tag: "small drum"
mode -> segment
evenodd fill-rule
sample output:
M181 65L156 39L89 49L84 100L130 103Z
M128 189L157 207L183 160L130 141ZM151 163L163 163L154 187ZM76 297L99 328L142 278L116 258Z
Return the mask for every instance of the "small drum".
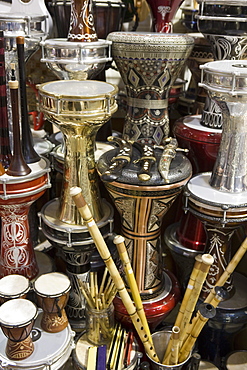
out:
M8 300L18 298L26 298L26 296L30 289L30 285L29 281L26 277L21 275L14 274L12 275L8 275L0 279L0 304L1 304Z
M71 329L69 325L62 331L56 334L43 331L40 324L41 321L42 311L40 310L34 324L31 334L35 349L31 356L25 359L19 358L21 359L10 361L5 354L6 339L0 332L0 363L2 368L9 370L17 369L36 370L62 370L67 362L74 347L74 340L73 340L75 333Z
M67 303L71 286L69 278L65 274L54 272L44 274L37 278L33 286L34 292L36 293L38 305L43 309L43 314L41 323L42 329L48 332L55 333L59 332L65 329L68 325L68 321L66 313L64 309Z
M88 348L94 346L88 342L87 339L86 333L82 333L78 338L76 342L75 348L72 353L72 359L74 367L75 370L84 370L87 368L87 364ZM142 358L142 352L141 354L138 350L138 346L136 340L134 340L133 347L132 347L130 363L127 367L121 369L129 370L133 370L138 368L138 366L141 356Z
M121 30L124 17L125 9L125 3L120 0L113 0L109 1L105 0L92 0L92 10L94 18L95 28L99 39L105 39L107 35L111 32ZM66 38L68 33L71 11L71 0L60 1L62 0L52 0L47 2L47 7L54 19L57 33L59 38Z
M53 144L48 140L40 138L35 138L37 137L33 138L34 144L34 148L38 155L48 158L50 153L54 147L54 144Z
M15 299L4 302L0 308L0 325L5 336L8 338L6 346L6 354L9 359L14 360L20 360L24 359L28 357L33 353L34 349L33 341L30 336L31 331L33 327L35 318L37 317L37 308L31 301L23 299Z
M229 354L226 359L226 363L225 366L226 370L247 370L247 351L243 350L244 351L235 351Z

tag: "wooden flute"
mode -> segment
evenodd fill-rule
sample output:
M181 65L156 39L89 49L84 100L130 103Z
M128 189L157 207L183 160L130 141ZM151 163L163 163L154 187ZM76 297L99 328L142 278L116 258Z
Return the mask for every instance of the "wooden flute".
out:
M128 292L117 268L112 258L109 250L101 233L92 216L90 209L86 203L81 191L81 188L77 187L73 187L70 189L70 193L93 239L99 253L101 257L105 263L112 278L124 305L141 340L144 346L145 350L149 357L156 362L160 362L154 348L148 337L147 333L145 331L140 318L130 296Z

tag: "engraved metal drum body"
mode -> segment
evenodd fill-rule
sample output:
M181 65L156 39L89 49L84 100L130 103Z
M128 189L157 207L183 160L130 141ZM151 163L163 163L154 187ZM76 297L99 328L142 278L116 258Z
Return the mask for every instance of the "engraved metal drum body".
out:
M117 109L115 98L117 91L116 87L105 82L88 80L84 81L72 80L70 81L54 81L40 86L41 108L47 118L61 129L64 140L63 180L60 198L53 200L44 206L41 212L41 225L44 233L50 242L59 250L67 264L67 272L71 280L72 287L68 304L70 313L69 317L76 321L76 325L81 325L85 307L84 300L79 287L78 279L85 280L85 276L90 268L90 259L95 251L95 245L70 195L70 187L75 186L80 186L86 201L89 206L94 217L105 238L112 236L113 216L113 210L109 203L101 199L98 183L98 176L95 161L95 139L98 129L109 120L111 116Z
M68 360L74 347L74 333L69 325L62 331L56 334L43 331L40 324L41 320L42 312L40 309L38 312L38 316L35 320L31 335L35 350L28 358L24 359L20 358L15 360L9 360L5 353L6 339L2 334L0 337L0 364L3 369L11 370L15 369L50 370L56 370L63 369L65 364Z
M127 98L127 111L123 133L125 139L130 139L136 141L160 145L163 138L169 136L168 100L169 90L173 85L183 65L189 56L194 44L194 39L188 35L130 32L114 32L108 35L107 39L112 41L112 56L116 63L126 88Z
M34 303L28 300L22 299L14 299L6 302L1 305L0 310L0 325L2 330L4 334L8 339L6 345L6 353L7 357L11 360L17 360L24 359L30 356L34 350L34 346L30 334L37 316L37 308Z
M5 174L0 177L0 212L2 223L1 250L1 276L12 274L18 274L23 275L32 280L38 273L38 268L34 253L32 241L29 229L28 214L31 204L39 198L45 193L46 189L50 187L49 174L50 169L48 160L42 157L39 162L30 164L31 172L29 175L21 176L9 176Z

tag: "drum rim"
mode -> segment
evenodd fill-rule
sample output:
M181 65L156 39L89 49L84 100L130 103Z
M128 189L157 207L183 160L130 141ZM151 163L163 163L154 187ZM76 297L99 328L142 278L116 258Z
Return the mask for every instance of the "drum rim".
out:
M55 45L60 46L62 46L64 50L65 49L75 49L76 47L80 49L88 49L105 47L112 44L111 40L98 39L98 41L93 41L89 43L77 42L68 41L66 38L52 38L54 39L50 39L42 40L40 43L41 46L45 48L47 46L51 46L53 49Z
M45 15L40 15L36 14L28 15L24 13L16 13L14 14L10 12L8 13L2 12L2 14L0 16L0 22L5 21L5 20L9 22L7 23L12 23L18 21L18 23L20 22L24 22L28 21L31 23L35 21L39 21L41 22L46 20L47 16ZM12 20L13 18L13 22Z
M71 284L70 280L66 274L59 272L47 272L49 273L45 273L37 277L37 278L33 283L33 289L35 293L41 297L46 298L56 298L68 293L69 292L71 288ZM39 291L35 285L36 282L44 277L44 276L51 275L51 274L55 275L60 275L66 278L67 283L68 281L68 286L62 291L49 295Z
M95 101L96 99L101 100L100 98L105 99L109 96L113 98L116 94L117 94L118 90L117 86L111 83L106 82L102 81L90 80L54 80L56 81L51 81L38 85L39 92L41 96L44 96L56 99L68 101L91 101L91 100ZM78 83L83 84L87 83L91 84L95 84L95 83L107 86L111 86L113 90L106 93L102 93L97 95L89 95L91 96L83 95L79 96L79 95L75 97L74 95L63 95L62 93L54 92L54 93L46 91L45 88L48 84L58 84L62 86L62 85L66 83Z
M167 40L167 38L174 39L187 40L186 46L190 44L194 45L194 38L190 36L188 35L190 34L168 33L146 32L123 31L114 31L116 32L112 32L107 36L107 40L111 40L113 43L113 47L115 43L125 44L129 44L131 40L131 38L135 38L136 39L140 38L143 40L141 40L143 44L147 44L156 45L156 42L151 42L155 39L156 41L160 39L161 40ZM145 36L146 40L142 38Z
M36 305L31 301L26 299L16 298L14 299L8 300L8 301L3 303L1 306L2 307L8 305L13 304L12 302L19 300L20 300L19 304L24 301L26 304L26 302L30 302L30 303L27 304L31 305L29 304L31 303L33 307L35 309L35 313L34 311L32 318L29 318L28 321L16 324L12 324L5 322L0 316L0 325L1 327L10 328L21 328L30 325L36 318L38 314L38 309Z
M3 298L18 298L30 291L31 287L30 282L25 276L17 274L10 274L12 275L7 275L0 279L0 283L2 280L2 279L11 277L12 280L12 276L18 277L22 277L20 278L27 283L27 286L24 288L23 286L23 290L18 293L14 294L9 294L2 291L0 286L0 297Z

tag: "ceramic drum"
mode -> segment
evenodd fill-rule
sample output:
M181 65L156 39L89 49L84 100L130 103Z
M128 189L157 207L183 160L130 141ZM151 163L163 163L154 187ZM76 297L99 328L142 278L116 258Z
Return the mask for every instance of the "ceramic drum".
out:
M67 316L65 311L65 307L67 303L71 286L69 278L65 275L61 273L52 272L50 273L44 274L37 278L34 284L34 291L36 294L38 304L43 310L43 314L41 323L42 329L48 332L55 333L59 332L66 328L68 324Z
M4 173L0 178L0 213L2 221L1 252L1 262L0 264L1 276L12 274L18 274L23 275L32 280L38 273L38 268L34 253L32 242L29 229L28 214L31 204L43 195L50 186L49 174L50 170L49 161L42 157L40 161L29 165L31 169L31 173L24 176L10 176Z
M1 304L8 300L18 298L26 298L27 294L30 290L30 283L28 279L24 276L15 274L11 274L4 277L0 279L0 302Z
M124 138L147 143L160 145L164 137L169 135L168 100L169 90L173 85L183 65L190 54L194 44L194 39L188 35L132 32L114 32L108 35L107 39L112 41L112 56L116 63L126 88L127 100L127 110L123 132Z
M37 308L31 301L23 299L14 299L6 302L1 305L0 310L0 325L4 335L8 338L5 351L7 356L10 360L21 360L26 358L30 356L34 350L34 346L30 334L34 324L34 321L37 315Z

